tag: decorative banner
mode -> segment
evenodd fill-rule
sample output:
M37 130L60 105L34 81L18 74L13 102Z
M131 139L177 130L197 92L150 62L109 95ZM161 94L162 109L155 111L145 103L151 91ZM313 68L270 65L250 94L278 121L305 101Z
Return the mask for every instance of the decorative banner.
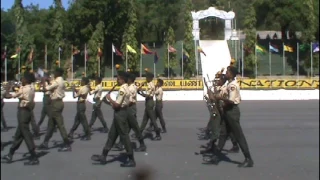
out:
M319 80L304 79L296 80L274 80L262 79L260 80L247 79L243 80L239 80L238 82L242 89L298 89L319 89ZM203 90L203 80L164 80L163 90ZM104 90L110 90L116 83L116 81L103 81L102 84ZM66 90L70 90L73 85L76 87L80 87L80 80L75 80L71 82L66 82ZM136 80L136 85L139 86L145 80ZM39 90L40 88L39 84L35 84L36 90ZM96 86L92 80L91 87L93 88ZM156 80L153 81L156 83Z

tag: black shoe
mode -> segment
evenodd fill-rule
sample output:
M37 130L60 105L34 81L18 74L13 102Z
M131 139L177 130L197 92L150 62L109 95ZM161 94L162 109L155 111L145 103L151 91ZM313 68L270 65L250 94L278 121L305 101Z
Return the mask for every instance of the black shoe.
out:
M166 128L163 128L161 132L162 133L167 133L167 132Z
M120 165L122 167L136 167L136 162L134 160L130 159L128 161Z
M5 160L6 163L12 163L12 159L13 155L9 154L4 156L3 155L2 159Z
M80 139L82 141L87 141L91 140L91 137L89 136L85 136Z
M239 167L253 167L254 162L253 161L251 158L247 158L243 161L245 162L242 162L242 163L237 166Z
M100 131L103 133L108 133L109 131L109 129L108 128L104 128Z
M74 139L74 137L73 133L70 132L68 135L69 140L70 139Z
M135 149L136 152L145 152L147 148L146 149L146 145L142 144L144 145L141 144L139 148Z
M72 151L72 150L71 146L65 146L60 148L59 147L58 152L68 152Z
M49 148L47 143L44 143L40 144L37 148L37 149L42 150L48 150Z
M33 158L31 159L27 162L24 163L24 165L32 165L30 166L35 165L39 165L40 162L39 162L38 158Z
M215 155L211 156L204 156L203 159L204 162L216 165L218 165L220 161L219 157Z
M153 138L153 140L158 141L160 141L162 139L160 135L155 135L157 136Z
M149 127L146 129L148 132L151 132L155 129L153 127Z
M107 160L106 156L102 155L100 155L94 154L96 155L92 155L91 158L92 161L100 162L102 164L107 164Z
M237 146L233 146L230 150L226 151L229 153L239 153L239 147Z

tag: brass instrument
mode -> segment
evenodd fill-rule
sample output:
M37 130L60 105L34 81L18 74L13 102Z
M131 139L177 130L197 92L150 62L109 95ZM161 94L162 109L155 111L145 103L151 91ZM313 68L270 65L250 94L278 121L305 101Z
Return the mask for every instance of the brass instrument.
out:
M216 106L215 102L211 101L207 95L204 95L204 98L206 102L209 112L213 114L212 115L214 118L217 114L217 112L215 110L215 104ZM207 89L207 91L208 93L206 94L212 93L211 89L209 88L206 80L205 79L204 77L204 83Z

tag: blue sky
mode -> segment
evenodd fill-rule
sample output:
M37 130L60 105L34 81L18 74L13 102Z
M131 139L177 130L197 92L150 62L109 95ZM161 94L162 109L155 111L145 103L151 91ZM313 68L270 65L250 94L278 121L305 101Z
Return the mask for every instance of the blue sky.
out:
M53 0L23 0L22 3L23 1L23 6L26 6L32 4L30 3L35 4L39 4L40 8L48 8L53 4ZM9 9L13 6L14 0L1 0L1 8L6 9L4 10ZM63 5L66 9L68 6L68 1L70 0L62 0Z

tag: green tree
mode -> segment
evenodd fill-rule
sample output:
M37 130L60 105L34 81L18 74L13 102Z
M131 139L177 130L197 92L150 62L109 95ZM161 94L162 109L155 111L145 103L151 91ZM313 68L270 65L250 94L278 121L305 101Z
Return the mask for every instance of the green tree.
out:
M243 22L244 30L245 36L246 34L245 47L247 48L245 48L247 52L244 58L244 68L249 72L254 72L255 68L255 63L258 63L258 60L256 56L255 55L256 33L256 14L254 6L254 2L252 1L248 6L248 7L245 13L245 18ZM251 75L253 74L248 74Z
M135 73L138 70L139 66L139 56L140 54L137 48L138 47L138 43L136 37L137 33L136 31L137 21L138 23L136 12L136 5L133 1L129 0L127 8L128 12L127 18L128 17L127 23L125 25L125 29L122 38L122 43L121 48L122 52L126 52L126 45L129 45L137 51L137 53L131 53L129 52L127 53L128 57L126 57L128 62L128 68L132 69Z
M101 70L101 66L99 67L100 57L98 55L98 49L100 48L104 41L104 33L105 26L103 21L100 21L96 26L94 33L93 33L91 38L88 43L88 54L90 58L87 62L87 75L98 74L99 70L98 70L100 67Z
M177 61L176 53L171 53L170 54L167 49L165 54L166 59L164 63L165 68L164 71L165 74L168 75L168 68L169 70L169 76L171 76L171 77L175 75L175 72L173 70L177 65L178 64ZM164 45L168 50L169 46L171 46L175 45L176 41L175 39L175 35L174 31L172 27L169 27L167 31L165 41L165 45ZM169 56L169 60L168 59L168 55ZM169 64L168 65L168 60L169 62ZM167 54L169 53L169 55Z
M192 0L186 0L183 7L184 9L184 31L185 29L184 36L184 50L189 54L189 58L185 59L184 62L184 77L188 79L189 78L190 78L195 71L196 62L195 61L195 49L192 31L193 29L193 19L191 13L193 7L192 6ZM183 61L183 56L182 59Z

